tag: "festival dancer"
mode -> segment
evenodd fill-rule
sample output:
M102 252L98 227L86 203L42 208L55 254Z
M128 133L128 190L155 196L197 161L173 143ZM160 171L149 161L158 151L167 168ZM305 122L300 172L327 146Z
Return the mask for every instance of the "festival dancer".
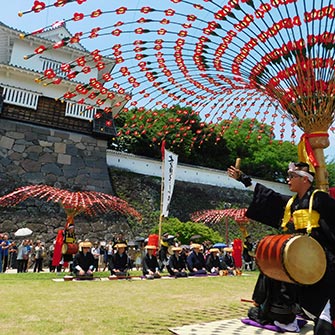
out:
M280 194L258 183L254 183L249 176L245 175L240 169L232 166L228 170L228 175L233 178L241 182L254 191L253 199L246 213L247 217L273 227L286 229L291 226L293 233L310 234L323 248L326 255L327 265L325 274L320 281L311 285L300 285L296 286L299 294L299 303L305 314L314 321L315 325L314 330L314 335L335 335L335 330L333 326L335 317L335 227L334 223L335 213L335 199L331 198L328 193L313 188L314 173L310 169L307 163L289 163L287 182L291 191L297 193L292 197ZM306 221L302 218L310 218Z

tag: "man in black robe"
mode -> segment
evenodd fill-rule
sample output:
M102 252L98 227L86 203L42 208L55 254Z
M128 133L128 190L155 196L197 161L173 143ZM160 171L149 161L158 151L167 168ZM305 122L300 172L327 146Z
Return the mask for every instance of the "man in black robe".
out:
M189 275L191 276L198 275L203 275L207 274L206 268L206 264L204 256L202 252L200 252L201 245L199 244L194 243L190 246L192 247L192 252L188 255L187 260L187 266L189 271Z
M332 323L335 318L335 225L335 199L331 198L328 193L313 188L314 173L311 172L307 163L292 163L289 165L287 182L291 191L297 194L292 197L280 194L258 183L255 186L250 177L246 176L238 169L232 166L228 170L228 175L233 178L240 181L246 186L254 190L254 196L246 214L247 217L273 227L286 229L291 228L292 232L305 234L307 233L317 241L323 248L326 254L327 264L326 272L322 279L315 284L296 286L299 296L299 303L305 313L310 318L315 322L314 335L335 335L335 330ZM311 210L310 220L301 220L308 212L311 205Z
M112 275L119 277L127 276L127 271L130 270L130 259L126 252L126 244L122 243L119 243L115 245L117 252L113 254L110 260L109 267Z
M91 249L92 245L91 242L85 241L86 242L81 242L80 247L81 250L75 255L73 263L73 271L78 279L93 279L94 261L94 257L92 253L91 254Z
M154 253L157 248L153 245L147 245L145 248L147 252L143 260L143 264L142 271L144 276L148 279L161 278L160 272L159 271L159 267L157 257Z
M223 269L221 261L219 257L219 252L220 252L218 248L211 248L209 251L209 253L206 258L206 269L209 273L219 275L220 271Z
M185 258L181 256L182 248L180 247L172 247L173 255L169 256L169 261L167 267L167 269L171 276L178 277L187 277L186 266Z

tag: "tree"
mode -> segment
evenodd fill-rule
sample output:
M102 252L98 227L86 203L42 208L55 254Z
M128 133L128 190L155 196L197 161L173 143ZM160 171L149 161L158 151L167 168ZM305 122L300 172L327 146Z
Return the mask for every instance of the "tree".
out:
M226 145L229 150L229 155L230 164L234 164L237 157L241 157L242 163L241 168L246 174L268 180L280 182L284 182L286 178L288 164L292 161L297 161L297 146L287 141L280 141L276 140L268 141L271 134L271 127L252 119L247 119L242 122L236 119L224 133L224 137Z
M200 235L199 241L202 242L208 240L213 243L220 242L224 239L218 232L212 229L201 223L196 223L189 221L184 223L180 221L176 218L168 218L163 222L162 227L162 231L170 234L176 236L181 243L188 245L193 235ZM152 230L152 233L158 233L158 226Z

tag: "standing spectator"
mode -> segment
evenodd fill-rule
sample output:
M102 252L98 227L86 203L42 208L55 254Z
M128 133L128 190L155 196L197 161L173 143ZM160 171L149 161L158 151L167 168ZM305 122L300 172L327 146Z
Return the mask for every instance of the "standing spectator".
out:
M105 241L101 241L100 244L100 252L99 261L99 265L98 265L100 269L102 269L103 272L107 266L106 253L106 248L105 250L106 244L106 242Z
M25 244L25 240L23 240L18 247L17 254L17 273L21 273L24 272L24 262L25 264L24 256L24 252L26 248Z
M55 272L56 268L57 267L53 265L52 262L55 248L56 240L54 240L52 244L49 246L47 254L48 258L48 262L49 272Z
M27 246L28 252L28 259L26 273L29 269L29 268L33 267L33 266L35 262L34 245L33 240L28 240Z
M2 273L3 263L3 254L2 250L3 240L3 234L0 234L0 273Z
M43 271L43 262L44 250L45 250L43 245L39 239L36 243L36 246L34 247L35 261L33 272L39 272Z
M31 252L31 249L30 240L26 240L24 241L23 258L23 272L28 272L28 264Z
M9 254L9 250L11 243L8 238L8 234L4 234L3 236L2 245L2 255L3 265L2 269L5 273L8 267Z
M10 269L17 269L17 250L18 248L15 241L13 241L10 246L9 251L10 260L9 265Z
M135 266L136 270L140 270L142 268L143 260L146 254L144 246L144 242L140 242L140 244L136 250L135 262Z
M113 241L110 240L107 245L106 247L107 265L110 264L110 263L112 259L112 255L114 254Z
M93 246L91 250L92 254L94 258L94 267L95 271L99 271L99 265L100 249L99 243L100 242L96 241Z

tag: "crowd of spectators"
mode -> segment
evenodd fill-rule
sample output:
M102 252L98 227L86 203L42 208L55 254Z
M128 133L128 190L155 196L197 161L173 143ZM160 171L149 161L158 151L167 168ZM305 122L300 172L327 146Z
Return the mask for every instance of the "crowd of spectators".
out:
M110 270L111 276L129 275L129 271L141 271L144 276L159 278L161 273L166 272L171 276L184 277L198 275L239 275L242 269L236 268L231 247L221 248L214 248L210 242L198 243L191 241L189 245L181 245L175 237L168 234L162 234L160 248L148 246L148 238L139 238L133 241L127 241L122 234L118 234L110 241L94 241L91 245L90 251L94 259L94 272ZM55 241L48 246L41 240L23 239L16 241L10 241L7 234L0 234L0 272L5 272L10 269L16 269L19 274L30 271L42 273L46 267L51 272L72 271L62 266L54 267L52 263ZM147 263L156 264L151 271ZM82 243L79 239L78 244Z

